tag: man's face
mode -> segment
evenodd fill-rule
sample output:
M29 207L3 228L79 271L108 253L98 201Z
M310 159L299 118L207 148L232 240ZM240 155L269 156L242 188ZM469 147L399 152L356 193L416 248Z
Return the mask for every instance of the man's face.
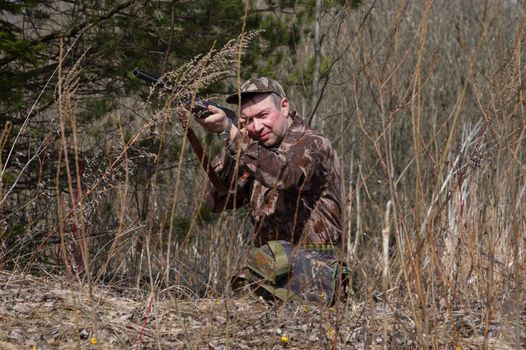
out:
M275 145L281 142L291 122L288 117L289 107L287 98L282 99L277 107L271 94L258 94L242 104L241 108L240 127L246 129L250 138L257 140L261 144L267 147Z

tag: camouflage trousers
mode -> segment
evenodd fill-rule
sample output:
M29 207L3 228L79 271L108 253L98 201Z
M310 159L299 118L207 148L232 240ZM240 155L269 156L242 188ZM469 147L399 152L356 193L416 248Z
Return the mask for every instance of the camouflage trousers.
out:
M348 270L342 262L332 255L315 251L294 245L286 241L271 241L259 248L252 248L249 252L247 258L247 278L255 288L257 294L271 298L277 298L285 301L290 300L301 302L305 301L328 305L332 305L338 299L344 296L347 290Z

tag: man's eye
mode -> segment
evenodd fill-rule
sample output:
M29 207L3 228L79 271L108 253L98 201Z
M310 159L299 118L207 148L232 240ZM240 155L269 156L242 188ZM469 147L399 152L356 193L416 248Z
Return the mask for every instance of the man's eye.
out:
M245 125L244 126L248 125L253 121L250 119L245 119L240 121L241 125Z

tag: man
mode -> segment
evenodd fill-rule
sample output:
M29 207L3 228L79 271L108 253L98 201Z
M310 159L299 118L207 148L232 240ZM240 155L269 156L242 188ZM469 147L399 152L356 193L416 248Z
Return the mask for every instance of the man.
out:
M240 96L236 94L227 97L227 103L240 104L239 124L235 126L222 110L213 106L208 107L214 113L204 119L196 119L206 131L217 133L226 143L221 152L213 161L214 168L223 182L232 189L229 193L222 193L210 185L206 200L210 210L217 212L249 203L254 227L253 241L256 246L261 246L269 241L284 240L300 246L325 245L339 246L342 242L341 214L342 210L342 196L340 166L337 155L329 140L320 133L305 125L301 117L290 109L289 102L280 84L274 80L262 77L250 79L242 85ZM241 189L237 180L244 171L250 176L247 182Z

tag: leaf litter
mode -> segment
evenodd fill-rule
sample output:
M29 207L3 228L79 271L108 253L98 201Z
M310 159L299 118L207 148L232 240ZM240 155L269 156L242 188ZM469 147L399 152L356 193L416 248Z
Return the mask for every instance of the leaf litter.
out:
M362 301L339 303L332 307L264 301L248 291L242 291L224 299L177 299L165 292L149 293L130 290L124 293L103 285L92 287L91 292L86 285L69 281L63 276L45 277L15 275L0 271L0 349L142 349L326 349L362 349L385 344L388 348L405 349L418 348L413 318L409 308L399 305L395 306L378 303L373 307ZM435 332L441 332L445 336L438 347L456 345L462 349L479 348L484 345L483 320L480 313L459 310L436 320ZM512 346L502 328L494 325L488 341L488 349L505 349Z

